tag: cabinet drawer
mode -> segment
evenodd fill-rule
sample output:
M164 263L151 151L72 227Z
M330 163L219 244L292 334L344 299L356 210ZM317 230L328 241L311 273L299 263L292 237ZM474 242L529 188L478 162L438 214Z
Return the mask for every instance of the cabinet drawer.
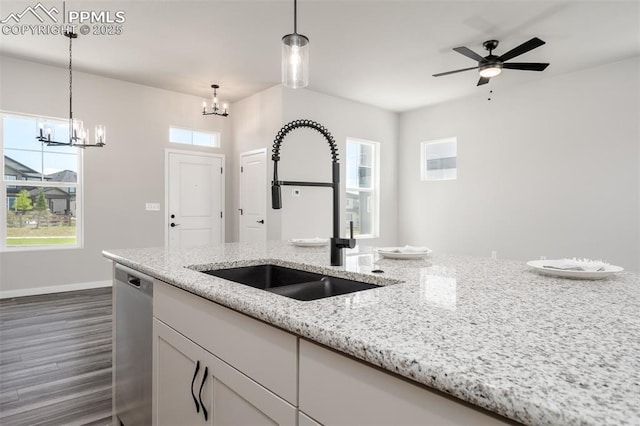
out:
M468 405L397 377L363 363L304 340L300 338L300 350L299 409L324 425L436 425L441 426L498 425L513 424L507 420L500 419Z
M297 337L262 322L160 281L154 280L154 316L265 387L292 404L297 406Z

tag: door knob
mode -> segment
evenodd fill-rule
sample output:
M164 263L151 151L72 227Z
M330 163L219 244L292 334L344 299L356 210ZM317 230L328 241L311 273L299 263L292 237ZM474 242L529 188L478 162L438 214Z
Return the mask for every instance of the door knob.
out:
M264 224L264 220L260 220L258 221L257 222L257 223Z
M172 222L170 225L172 228L180 225Z

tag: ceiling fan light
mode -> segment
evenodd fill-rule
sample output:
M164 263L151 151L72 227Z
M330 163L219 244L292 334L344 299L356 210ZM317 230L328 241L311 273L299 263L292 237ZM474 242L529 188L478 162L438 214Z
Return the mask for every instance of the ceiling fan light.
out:
M489 65L485 67L481 68L480 67L479 73L481 77L489 78L494 77L500 74L502 70L502 66L498 64L493 64L495 65Z

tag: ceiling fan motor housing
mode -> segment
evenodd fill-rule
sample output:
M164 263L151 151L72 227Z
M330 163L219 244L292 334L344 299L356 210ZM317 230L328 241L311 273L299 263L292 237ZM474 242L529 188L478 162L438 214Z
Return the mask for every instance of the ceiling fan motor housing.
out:
M488 40L483 43L484 48L490 52L490 55L492 50L496 49L499 43L499 41L497 40Z

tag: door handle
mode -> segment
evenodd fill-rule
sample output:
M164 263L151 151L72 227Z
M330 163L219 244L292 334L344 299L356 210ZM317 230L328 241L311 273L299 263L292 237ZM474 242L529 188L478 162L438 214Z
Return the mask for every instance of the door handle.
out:
M193 387L198 373L199 372L200 364L199 359L196 364L196 366L191 385L191 394L193 399L196 406L196 410L199 414L200 408L200 406L196 397L194 393Z
M172 228L180 225L175 223L171 222L173 223L170 223L170 225Z
M241 208L238 209L240 213L240 215L243 215L243 209Z
M205 367L203 379L199 391L198 399L199 397L200 404L202 408L205 421L209 420L208 419L208 414L204 404L201 398L203 388L208 377L208 367Z
M264 224L264 220L258 220L257 223Z

